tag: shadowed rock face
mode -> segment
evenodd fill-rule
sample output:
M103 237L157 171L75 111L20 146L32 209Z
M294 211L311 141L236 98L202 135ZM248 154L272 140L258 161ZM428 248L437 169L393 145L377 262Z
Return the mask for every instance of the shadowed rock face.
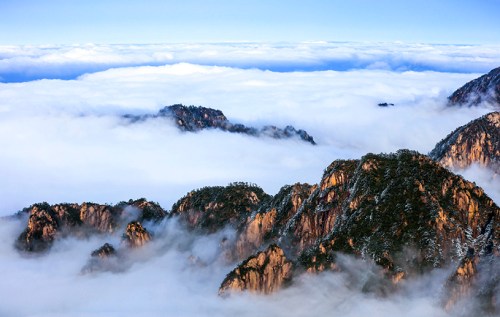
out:
M469 82L456 91L448 98L450 105L459 105L474 106L480 104L478 103L486 102L497 106L500 105L500 67L499 67L480 77Z
M429 157L437 161L447 168L458 169L462 169L466 168L472 164L477 163L481 166L489 167L496 171L500 170L500 112L494 112L486 115L458 128L437 144L433 150L429 153Z
M251 127L247 127L241 124L233 124L228 121L222 111L204 107L186 106L179 104L165 107L155 115L136 116L132 115L125 115L124 117L131 120L131 122L135 122L152 118L165 118L172 119L179 129L185 131L194 132L210 128L215 128L234 133L241 133L253 136L260 136L262 135L278 139L283 139L297 137L314 145L316 144L312 136L308 135L306 131L302 130L297 130L292 126L288 126L284 129L277 128L276 126L264 126L261 130Z
M293 263L285 257L281 248L276 245L271 245L264 251L250 257L242 263L234 270L227 275L220 288L219 295L223 296L228 295L233 292L248 290L259 293L268 294L281 288L291 280L293 269Z
M152 239L152 234L145 229L139 222L130 222L127 227L126 232L123 236L123 240L128 247L135 248L140 247L148 242Z
M15 244L16 248L21 251L36 252L44 251L49 249L54 241L62 237L69 235L83 237L93 234L115 233L125 208L130 205L122 202L115 206L101 205L92 203L72 204L64 204L50 205L46 203L37 204L25 209L20 213L28 213L30 216L26 230L20 235ZM131 205L141 210L140 219L152 219L157 220L167 215L159 205L142 200L132 201Z
M107 243L98 249L93 251L90 255L89 260L86 265L82 268L81 273L86 274L93 273L101 271L119 271L120 269L119 261L117 255L117 253L113 246Z

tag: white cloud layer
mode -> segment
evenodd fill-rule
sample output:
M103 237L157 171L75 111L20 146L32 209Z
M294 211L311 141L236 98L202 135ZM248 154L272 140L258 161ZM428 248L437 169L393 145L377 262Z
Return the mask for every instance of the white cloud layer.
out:
M378 69L398 71L412 71L470 72L484 73L500 65L500 50L498 45L444 45L389 43L354 43L318 42L284 43L239 42L241 43L206 43L139 45L98 45L90 44L23 46L0 46L0 82L20 82L45 78L72 79L85 73L90 73L118 67L146 65L155 66L185 62L195 64L224 66L248 69L253 68L282 72L293 71L333 70L342 71L353 69Z
M159 202L166 209L187 192L198 187L226 184L233 181L247 181L259 184L267 192L274 195L282 185L298 182L319 183L323 169L335 159L358 158L368 152L392 152L406 147L426 154L441 139L457 127L490 111L486 108L445 108L446 98L453 90L478 75L429 72L393 72L382 70L331 71L282 73L252 69L248 70L181 63L167 66L122 68L82 76L77 80L45 80L23 83L0 84L0 171L3 181L0 185L0 215L11 214L19 209L41 201L52 203L93 201L101 203L144 197ZM228 133L216 130L182 134L170 122L159 119L128 125L118 116L127 113L156 113L161 107L175 103L204 106L222 110L230 121L256 127L272 124L282 127L291 124L312 134L319 146L314 146L299 140L275 140ZM377 107L380 102L396 103L393 107Z

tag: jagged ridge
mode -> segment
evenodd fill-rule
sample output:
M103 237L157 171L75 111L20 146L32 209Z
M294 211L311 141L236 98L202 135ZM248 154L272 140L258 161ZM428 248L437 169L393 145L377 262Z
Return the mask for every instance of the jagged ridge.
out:
M124 117L134 122L145 120L149 118L167 118L172 119L178 128L184 131L194 132L210 128L215 128L234 133L241 133L253 136L259 136L264 135L278 139L284 139L298 136L303 140L316 146L314 139L305 131L301 129L297 130L292 126L288 126L284 129L277 128L276 126L266 126L259 130L252 127L247 127L241 124L233 124L227 120L222 111L198 106L185 106L181 104L176 104L162 108L156 115L146 115L142 116L126 115Z

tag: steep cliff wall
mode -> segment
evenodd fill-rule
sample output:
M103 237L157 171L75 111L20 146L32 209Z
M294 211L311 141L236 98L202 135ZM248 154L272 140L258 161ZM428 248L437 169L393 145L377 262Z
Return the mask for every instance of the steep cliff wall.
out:
M291 280L293 271L293 263L285 257L281 248L273 244L264 251L250 257L227 275L220 288L219 293L220 296L228 295L233 292L237 292L245 290L249 290L253 292L268 294L277 290L283 287Z

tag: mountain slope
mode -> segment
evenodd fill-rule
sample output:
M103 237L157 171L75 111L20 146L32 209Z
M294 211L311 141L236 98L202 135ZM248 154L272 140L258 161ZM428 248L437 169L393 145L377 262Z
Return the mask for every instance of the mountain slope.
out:
M266 243L275 243L292 264L292 276L306 272L320 272L326 270L348 270L338 260L338 254L346 254L372 262L380 269L362 284L362 290L384 294L393 291L401 279L409 279L437 268L454 266L470 257L476 258L478 269L475 276L489 274L483 263L497 260L496 254L500 243L500 210L480 188L449 171L427 157L413 151L401 150L394 154L367 155L359 160L335 161L326 170L318 187L311 191L288 220L279 229L275 238L264 239L260 249L266 249ZM252 280L248 276L248 261L261 253L257 253L236 267L224 280L220 292L224 294L243 289L267 293L269 289L260 287L264 274L254 265L253 274L257 274ZM467 295L451 278L446 286L448 292L443 299L444 303L454 302L449 298L460 299ZM494 287L498 286L497 279L489 282ZM275 283L276 288L283 286L283 282ZM262 219L274 210L261 215ZM465 288L474 292L465 282Z
M433 150L429 153L429 157L437 161L447 168L463 169L474 163L491 168L497 171L500 169L500 112L493 112L474 120L467 124L458 128L437 144Z
M500 67L490 71L489 73L484 75L469 82L454 92L448 99L450 105L457 105L474 106L480 103L485 102L496 106L500 106Z

